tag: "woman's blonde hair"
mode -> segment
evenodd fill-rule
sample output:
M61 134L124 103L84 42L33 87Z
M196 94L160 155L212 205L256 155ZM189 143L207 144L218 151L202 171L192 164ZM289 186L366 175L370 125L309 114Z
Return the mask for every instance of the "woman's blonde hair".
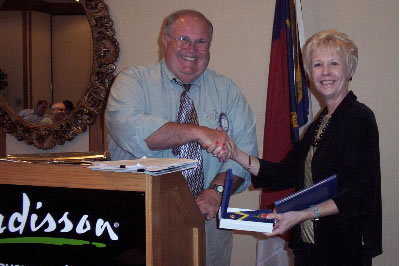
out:
M307 40L305 44L302 49L303 62L304 68L309 77L311 77L312 69L312 54L317 48L321 47L326 47L335 48L344 61L345 62L348 76L350 80L354 74L357 67L358 61L358 49L352 40L351 41L345 33L338 32L332 29L328 29L317 33Z

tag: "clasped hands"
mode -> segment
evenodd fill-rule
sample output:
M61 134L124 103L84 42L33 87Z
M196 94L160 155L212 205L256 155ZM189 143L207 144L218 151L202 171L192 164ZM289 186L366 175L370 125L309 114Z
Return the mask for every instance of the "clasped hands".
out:
M200 140L201 147L209 153L212 153L214 157L218 158L220 162L226 161L227 160L233 158L236 148L235 144L231 137L220 127L215 130L209 129L211 132L207 132L206 136Z

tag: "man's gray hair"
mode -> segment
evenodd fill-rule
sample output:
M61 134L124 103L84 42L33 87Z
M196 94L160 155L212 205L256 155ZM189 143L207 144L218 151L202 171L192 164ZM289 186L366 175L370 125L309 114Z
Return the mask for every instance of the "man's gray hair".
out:
M200 12L195 10L185 9L184 10L180 10L175 12L171 14L167 17L164 32L164 34L169 35L170 35L172 25L181 17L187 15L191 15L196 16L202 19L208 24L209 28L210 40L212 39L213 31L213 26L211 22Z

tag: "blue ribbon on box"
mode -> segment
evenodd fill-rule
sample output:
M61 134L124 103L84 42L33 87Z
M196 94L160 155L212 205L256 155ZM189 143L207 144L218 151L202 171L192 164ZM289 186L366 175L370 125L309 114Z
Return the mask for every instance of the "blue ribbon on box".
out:
M262 222L274 222L274 219L267 219L266 216L268 213L272 213L272 210L266 210L247 211L231 212L227 212L228 219L237 220L247 221Z

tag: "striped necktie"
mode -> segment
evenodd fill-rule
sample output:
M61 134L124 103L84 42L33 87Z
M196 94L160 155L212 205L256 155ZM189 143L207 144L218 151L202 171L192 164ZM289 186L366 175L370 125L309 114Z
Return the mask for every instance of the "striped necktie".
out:
M179 156L179 158L183 158L194 159L198 161L198 167L182 171L186 181L194 197L196 197L203 191L204 187L204 180L203 159L201 153L201 148L199 143L195 141L178 146L172 148L173 156ZM198 118L193 101L189 96L189 90L192 84L184 84L174 78L173 81L177 84L185 88L180 97L180 104L177 121L178 123L193 124L198 125Z

